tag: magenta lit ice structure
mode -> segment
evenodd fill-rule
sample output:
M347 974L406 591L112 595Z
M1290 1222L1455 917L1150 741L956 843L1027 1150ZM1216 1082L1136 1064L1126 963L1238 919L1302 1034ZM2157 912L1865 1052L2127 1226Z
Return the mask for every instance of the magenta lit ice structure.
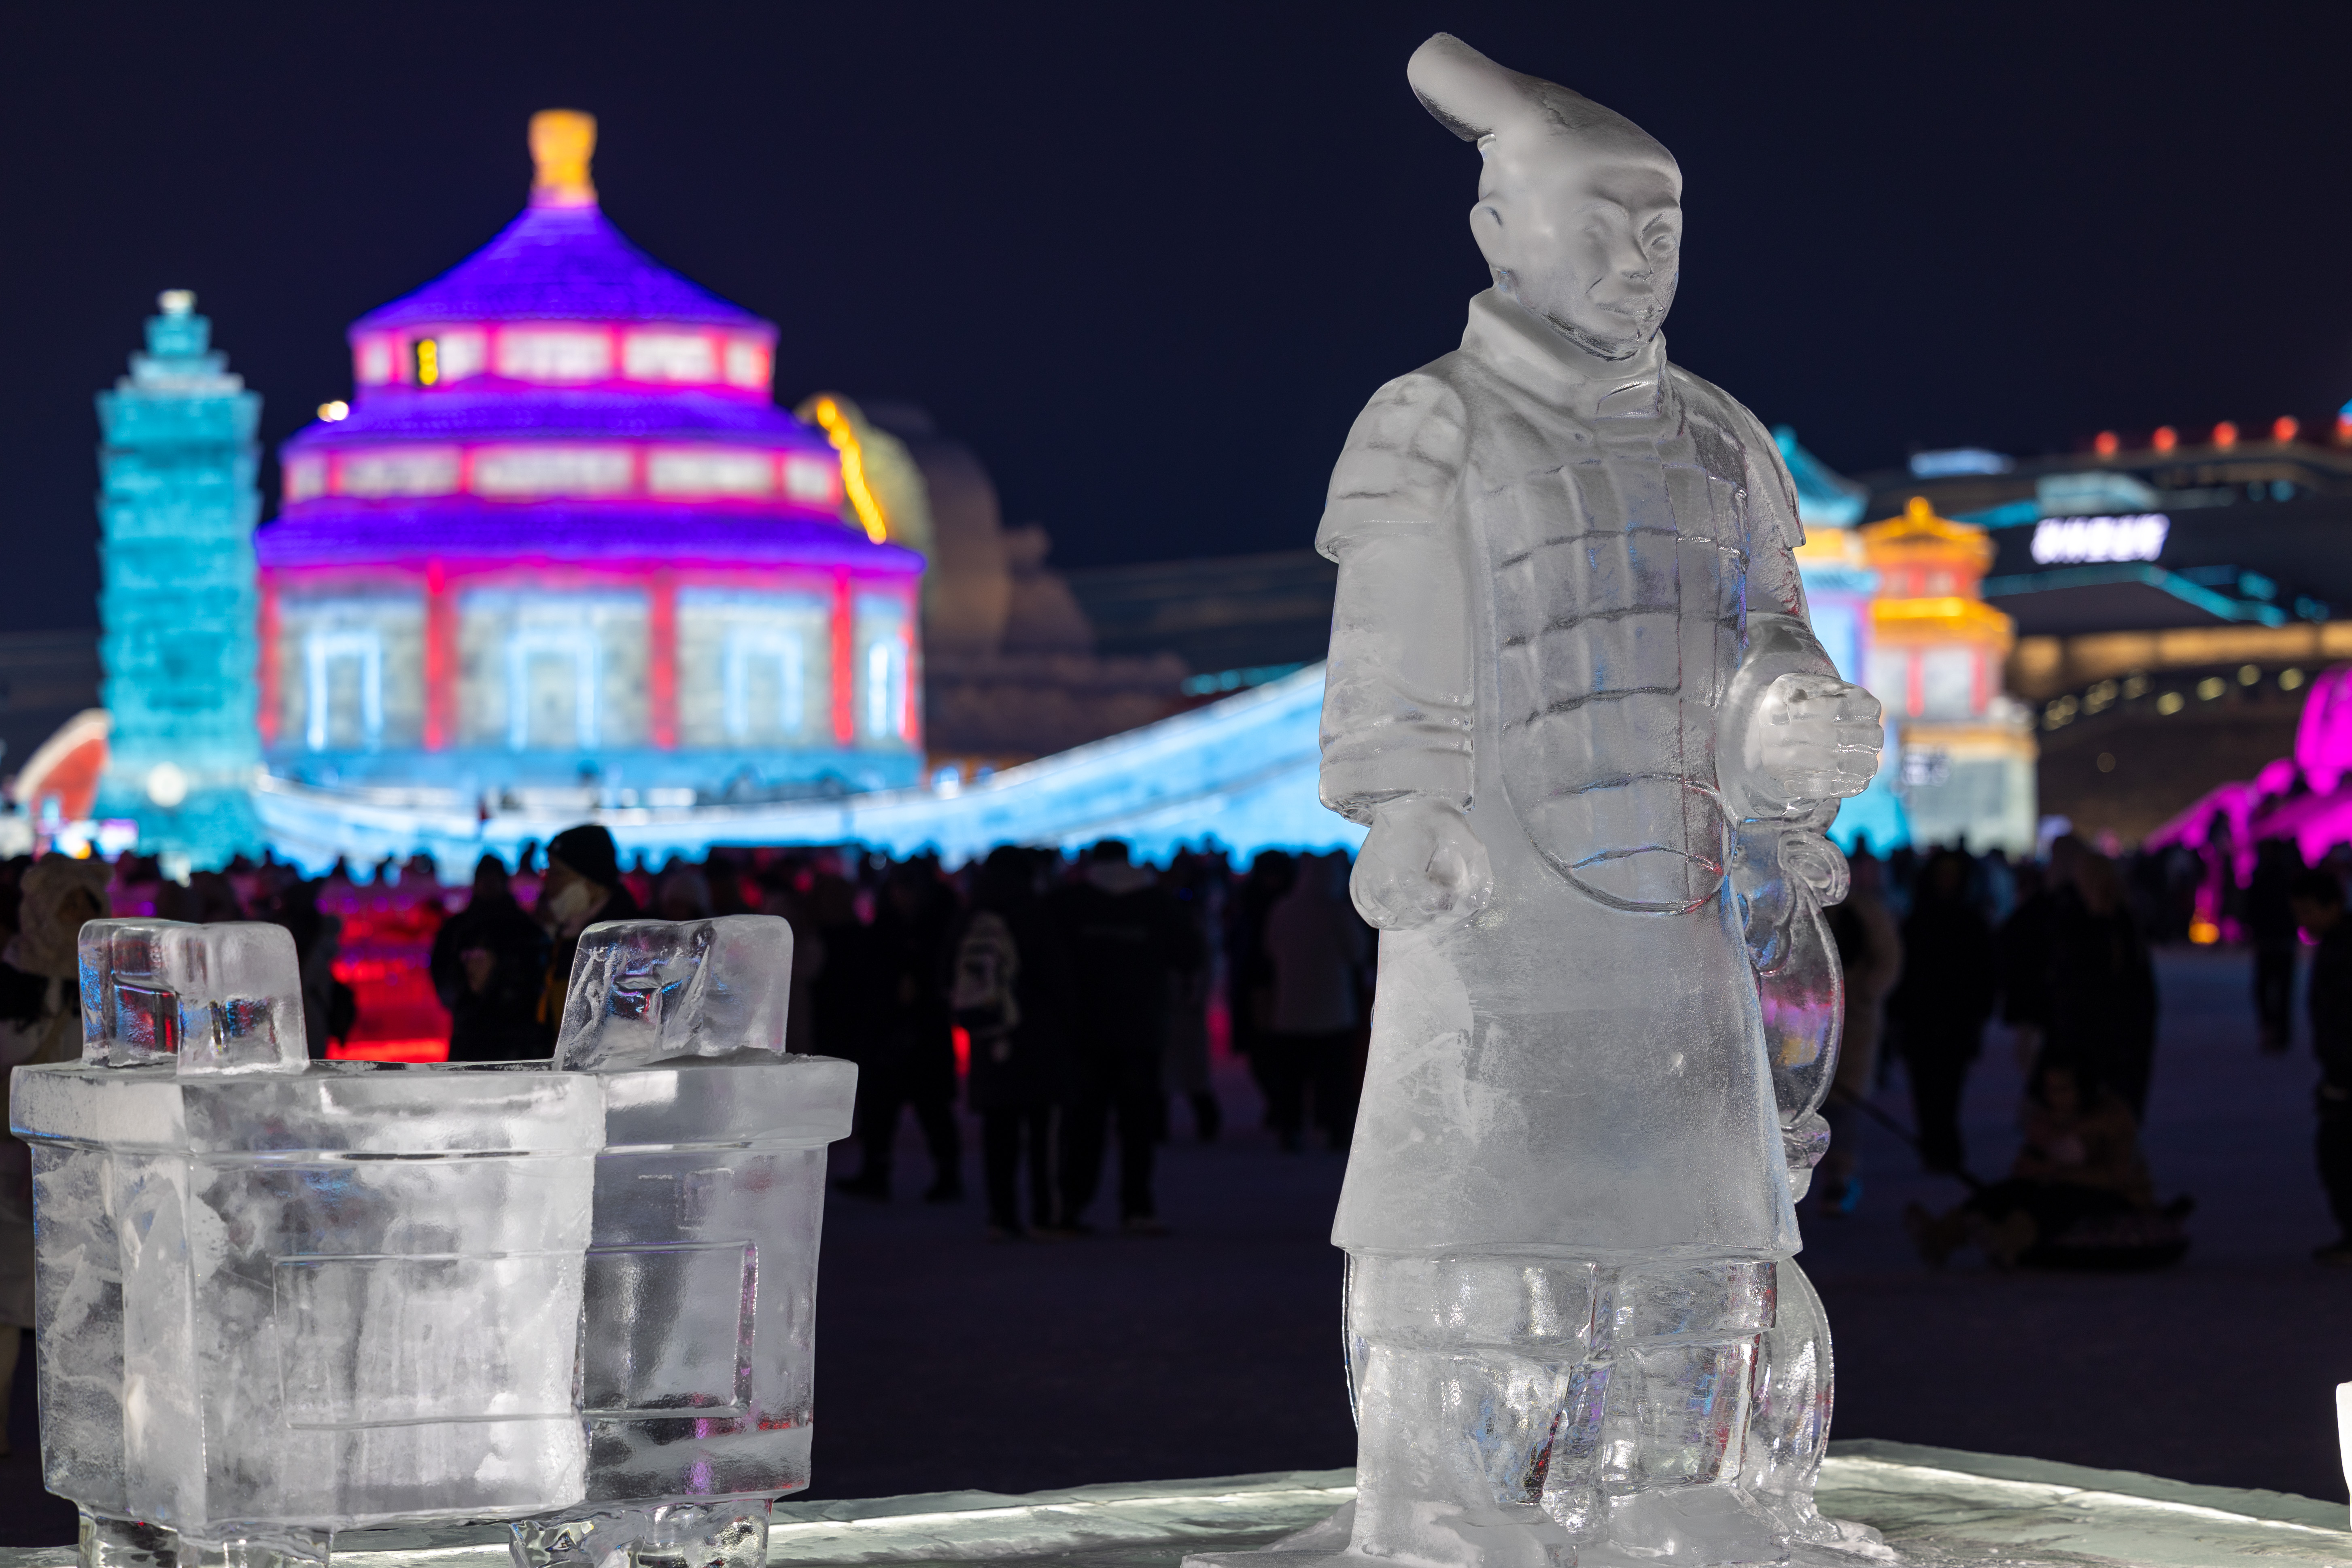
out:
M771 388L777 328L661 267L625 239L602 213L587 174L594 121L552 110L532 121L538 176L528 209L482 250L424 289L365 315L350 328L355 393L283 447L283 511L259 532L262 736L269 772L309 785L464 809L483 799L563 793L569 805L654 807L904 786L921 773L917 553L898 545L828 438L774 405Z
M250 1568L325 1563L338 1531L432 1521L512 1521L522 1565L670 1556L746 1568L761 1561L770 1504L809 1480L814 1295L825 1144L847 1132L854 1066L782 1052L791 932L772 916L592 927L575 973L560 1063L428 1068L306 1059L293 944L274 925L94 921L82 933L83 1060L15 1071L11 1131L33 1145L44 1482L80 1508L85 1568L232 1558Z
M2202 852L2206 868L2194 908L2198 925L2216 936L2237 937L2227 910L2231 888L2249 885L2259 842L2273 838L2293 840L2305 860L2315 864L2335 846L2352 841L2352 668L2337 668L2313 677L2291 754L2264 765L2251 780L2229 782L2214 788L2148 836L2143 845L2151 851L2179 844Z

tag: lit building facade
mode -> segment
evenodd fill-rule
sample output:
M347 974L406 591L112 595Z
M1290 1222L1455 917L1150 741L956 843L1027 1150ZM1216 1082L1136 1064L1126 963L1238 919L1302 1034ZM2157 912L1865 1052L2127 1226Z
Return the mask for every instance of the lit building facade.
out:
M1937 516L1925 499L1912 498L1904 514L1857 530L1864 563L1876 576L1864 683L1884 704L1900 743L1898 784L1914 837L1922 844L1966 843L1976 851L2000 846L2013 854L2032 851L2036 842L2035 743L2027 710L2003 693L2003 666L2014 642L2013 622L1982 600L1980 584L1995 552L1985 529Z
M137 847L177 875L263 850L263 833L249 795L262 762L257 745L254 530L259 509L255 435L261 401L209 346L209 323L186 290L170 290L145 328L146 347L114 390L99 395L102 578L100 649L110 735L93 809L96 817L135 824Z
M660 806L781 799L906 786L922 772L920 554L891 542L845 422L814 430L775 405L771 387L777 328L654 263L605 220L587 175L594 124L587 116L551 110L531 122L537 174L529 208L486 247L430 285L362 317L349 329L355 394L284 444L282 513L258 532L259 733L270 773L303 786L426 805Z

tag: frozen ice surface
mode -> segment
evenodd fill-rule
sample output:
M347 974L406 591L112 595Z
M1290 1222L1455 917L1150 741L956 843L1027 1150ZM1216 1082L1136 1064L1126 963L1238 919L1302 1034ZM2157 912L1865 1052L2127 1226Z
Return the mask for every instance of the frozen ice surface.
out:
M746 1048L782 1051L793 939L788 922L774 916L742 915L681 922L649 921L604 922L588 928L580 942L557 1049L559 1067L587 1069L628 1066L687 1055L715 1056Z
M1407 75L1425 107L1482 154L1473 231L1496 283L1471 301L1463 347L1376 393L1336 464L1317 545L1339 566L1322 734L1322 798L1370 829L1350 884L1359 909L1382 931L1371 1056L1333 1238L1350 1254L1346 1322L1362 1489L1351 1519L1297 1548L1466 1568L1755 1563L1863 1544L1818 1518L1811 1495L1826 1438L1832 1377L1827 1325L1796 1264L1794 1199L1823 1146L1818 1105L1833 1074L1842 981L1820 909L1844 895L1844 864L1822 830L1874 774L1881 733L1875 700L1841 679L1811 633L1793 552L1802 539L1791 483L1771 437L1729 395L1670 363L1660 331L1679 275L1681 171L1668 151L1630 121L1562 87L1510 71L1442 34L1415 52Z
M754 1568L761 1561L772 1500L809 1483L813 1406L813 1321L826 1144L848 1133L856 1068L846 1061L782 1054L792 945L789 927L776 917L740 916L698 922L611 922L584 934L556 1054L559 1067L596 1066L605 1110L604 1151L596 1163L594 1236L588 1260L580 1377L588 1453L585 1504L515 1528L515 1554L522 1564L603 1564L617 1552L644 1563L674 1560Z
M86 923L78 941L86 1062L124 1067L172 1060L184 1072L299 1071L308 1059L296 952L289 930L259 921L198 924L156 920L103 920Z

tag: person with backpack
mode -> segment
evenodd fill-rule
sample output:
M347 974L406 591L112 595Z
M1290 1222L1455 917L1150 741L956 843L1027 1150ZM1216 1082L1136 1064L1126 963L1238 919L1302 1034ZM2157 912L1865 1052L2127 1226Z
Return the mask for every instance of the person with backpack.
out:
M1037 893L1032 851L1002 846L992 851L973 878L971 907L956 941L949 994L954 1018L970 1041L968 1101L981 1121L983 1176L991 1240L1017 1240L1054 1226L1055 1196L1052 1154L1053 1127L1065 1084L1069 973L1062 942ZM1029 1176L1030 1226L1022 1218L1019 1175L1025 1157Z

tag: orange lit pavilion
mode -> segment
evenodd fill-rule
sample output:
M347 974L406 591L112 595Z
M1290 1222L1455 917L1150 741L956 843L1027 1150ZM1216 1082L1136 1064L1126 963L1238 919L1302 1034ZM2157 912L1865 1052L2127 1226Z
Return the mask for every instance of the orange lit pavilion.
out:
M1902 787L1916 842L1949 844L1964 837L1973 849L2000 845L2014 852L2033 847L2037 826L2034 765L2037 751L2026 712L2002 693L2002 665L2015 640L2011 617L1982 602L1980 584L1996 551L1985 529L1937 516L1925 499L1913 498L1904 514L1860 529L1862 549L1879 583L1872 611L1867 687L1885 702L1903 744Z

